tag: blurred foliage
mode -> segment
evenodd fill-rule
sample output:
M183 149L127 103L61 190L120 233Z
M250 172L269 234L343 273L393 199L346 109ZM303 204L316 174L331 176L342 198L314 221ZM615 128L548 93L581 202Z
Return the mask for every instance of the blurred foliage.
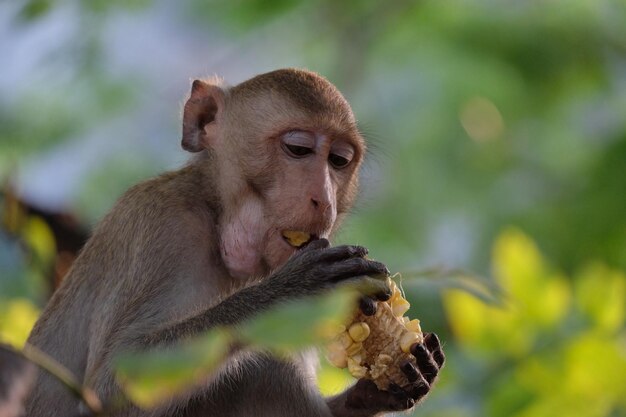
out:
M15 347L22 347L26 341L29 333L39 315L39 311L30 300L19 298L15 298L8 300L2 300L0 307L0 339L3 343L7 343Z
M415 414L422 416L626 416L625 394L626 208L626 3L622 0L577 0L496 2L491 0L350 1L261 0L157 2L152 1L28 0L20 3L12 25L22 34L58 17L58 10L72 10L72 36L43 55L35 76L0 98L0 174L15 179L29 162L45 156L67 143L90 137L116 120L134 121L131 110L155 101L155 84L164 76L157 67L109 72L111 23L115 17L167 14L167 21L180 19L178 29L196 45L223 39L252 46L200 58L209 72L223 60L248 64L256 73L270 69L264 65L304 65L325 75L343 91L353 106L370 145L361 203L337 240L365 245L392 270L413 271L433 266L433 276L412 280L406 272L404 289L412 303L412 314L422 319L426 329L441 334L449 360L436 390ZM36 216L22 216L5 203L3 229L0 233L0 337L21 345L43 298L42 283L55 249L49 228ZM143 146L140 155L107 156L105 162L84 175L70 204L88 223L102 215L126 186L164 168L162 160L146 153ZM173 386L185 379L191 362L205 363L207 356L191 348L181 357L153 358L160 366L147 365L155 372L171 371ZM352 380L346 373L323 364L319 384L325 393L336 393ZM149 402L157 388L139 380L134 399ZM167 134L177 141L179 126L172 124ZM128 370L127 382L142 372L139 368ZM144 57L155 52L150 49L130 51ZM447 270L455 277L436 278ZM180 110L174 101L171 112Z
M447 389L473 393L477 400L472 415L507 416L609 416L626 415L626 329L625 325L626 291L626 274L599 263L592 263L574 276L573 282L564 277L548 264L532 241L518 229L508 229L495 242L493 253L494 277L505 294L503 307L484 304L466 293L455 290L445 291L443 300L453 335L463 361L449 360L449 372L453 372L457 378ZM470 374L463 369L473 369Z
M140 407L147 408L158 405L200 383L210 375L224 359L228 352L229 345L232 339L228 333L219 329L210 332L203 336L168 350L161 349L141 354L127 353L116 359L117 378L127 398Z
M197 338L168 349L157 349L148 353L129 353L117 359L117 374L124 391L133 402L142 407L154 406L206 379L218 366L233 346L239 344L273 352L280 355L288 355L299 350L325 343L337 332L337 327L346 321L357 299L357 295L353 290L345 289L327 295L284 304L256 316L234 329L224 328L217 328Z
M0 196L0 261L0 307L7 303L8 309L0 309L6 313L13 311L26 311L22 308L27 299L38 304L44 302L47 297L47 290L46 277L53 265L56 252L56 246L53 234L46 222L38 216L26 214L11 191L7 189ZM10 306L14 300L21 309L13 310ZM25 313L27 321L21 324L34 324L28 318L33 316ZM4 317L0 311L0 321ZM22 319L17 318L18 323Z

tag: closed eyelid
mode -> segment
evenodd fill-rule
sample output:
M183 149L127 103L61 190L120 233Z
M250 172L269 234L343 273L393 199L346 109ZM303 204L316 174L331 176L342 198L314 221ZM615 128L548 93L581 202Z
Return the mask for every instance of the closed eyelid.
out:
M283 140L285 144L312 148L315 146L315 137L311 133L302 131L293 131L287 133L283 136Z
M347 159L350 160L354 157L355 151L352 145L345 143L341 143L343 144L335 145L335 144L331 147L330 152L337 155Z

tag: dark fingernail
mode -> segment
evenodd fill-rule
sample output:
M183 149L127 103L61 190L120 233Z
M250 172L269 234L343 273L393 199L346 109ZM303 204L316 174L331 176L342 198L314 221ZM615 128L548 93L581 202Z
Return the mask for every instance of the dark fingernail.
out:
M391 291L382 291L384 292L380 292L375 295L376 299L380 301L387 301L391 298L392 294Z
M372 299L368 297L361 297L359 303L361 311L367 316L373 316L376 312L377 309L376 302Z
M432 351L440 347L440 341L438 337L435 333L427 333L424 338L424 342L425 344L428 348L428 350Z
M412 345L410 349L412 355L416 357L421 357L428 356L428 352L424 344L419 343L415 343L417 344Z
M401 365L401 369L406 376L409 382L415 382L418 378L418 372L415 366L411 362L407 361L406 361Z

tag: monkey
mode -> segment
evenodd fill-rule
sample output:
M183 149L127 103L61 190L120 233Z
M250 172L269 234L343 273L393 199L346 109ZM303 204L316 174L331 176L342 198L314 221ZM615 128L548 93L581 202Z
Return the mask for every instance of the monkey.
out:
M35 366L17 353L13 348L7 345L0 343L0 417L20 417L24 416L24 400L30 390L35 378Z
M194 154L185 166L129 188L97 226L31 332L29 342L62 363L107 404L120 396L111 360L121 352L167 346L217 326L236 325L280 303L331 291L343 283L369 281L371 291L359 303L365 314L374 314L377 299L388 299L391 292L385 281L389 271L383 263L367 258L367 249L356 245L331 246L329 242L351 209L357 195L359 171L367 148L349 103L333 84L316 73L299 69L282 69L259 75L234 86L227 86L218 78L193 81L182 115L182 148ZM416 360L401 366L413 385L409 391L393 386L388 392L378 391L371 381L361 380L338 396L324 399L315 387L315 358L304 353L287 359L245 349L229 357L217 373L189 392L151 410L142 410L129 403L114 411L114 416L326 416L347 417L372 416L385 411L408 409L427 394L445 360L437 335L429 334L423 344L411 347ZM43 372L26 404L29 417L45 416L53 409L58 416L73 416L81 405ZM298 231L309 240L298 248L286 238L289 231Z

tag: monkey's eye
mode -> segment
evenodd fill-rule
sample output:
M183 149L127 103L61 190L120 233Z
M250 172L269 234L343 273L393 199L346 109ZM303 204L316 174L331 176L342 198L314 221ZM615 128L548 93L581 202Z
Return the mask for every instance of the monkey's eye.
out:
M336 154L331 153L328 159L332 166L336 168L342 168L346 166L350 163L350 160L346 158Z
M313 135L309 132L301 131L292 131L285 134L282 138L282 148L288 155L294 158L303 158L310 154L314 153L315 139Z
M303 146L284 144L284 148L286 148L288 154L289 154L294 157L303 157L309 154L313 153L313 149Z
M353 158L355 152L353 146L346 142L342 141L337 141L332 144L328 158L328 160L332 166L336 169L340 169L345 167L349 165Z

